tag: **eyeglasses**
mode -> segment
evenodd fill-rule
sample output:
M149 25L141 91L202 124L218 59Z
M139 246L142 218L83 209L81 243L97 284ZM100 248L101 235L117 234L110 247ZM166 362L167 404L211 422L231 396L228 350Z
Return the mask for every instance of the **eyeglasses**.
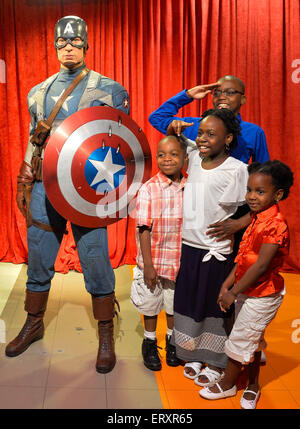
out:
M219 97L223 94L227 97L232 97L236 94L238 93L242 95L244 95L244 93L240 91L232 89L228 89L222 90L218 89L214 89L212 92L213 97Z

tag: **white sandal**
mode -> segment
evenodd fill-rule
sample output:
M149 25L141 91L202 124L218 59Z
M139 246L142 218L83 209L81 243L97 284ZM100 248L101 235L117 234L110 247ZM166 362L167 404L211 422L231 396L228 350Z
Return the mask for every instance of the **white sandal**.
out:
M196 385L203 387L209 387L217 383L223 378L225 374L223 371L220 373L208 367L205 367L194 381ZM208 378L209 381L207 382L200 382L198 379L199 375L200 376L203 375Z
M221 399L233 396L235 396L237 392L237 388L235 385L231 388L227 390L224 391L218 383L216 383L217 389L218 387L219 392L215 393L213 392L207 387L199 391L200 396L206 399L216 400L217 399Z
M193 380L199 376L202 367L202 363L200 362L187 362L184 366L184 368L183 373L185 377ZM185 369L188 368L192 369L195 373L196 374L192 375L186 372Z
M260 395L260 390L259 390L256 392L248 389L248 386L243 393L241 398L240 403L242 409L256 409L256 405ZM254 399L251 400L247 399L244 398L244 394L248 392L251 393L255 395Z

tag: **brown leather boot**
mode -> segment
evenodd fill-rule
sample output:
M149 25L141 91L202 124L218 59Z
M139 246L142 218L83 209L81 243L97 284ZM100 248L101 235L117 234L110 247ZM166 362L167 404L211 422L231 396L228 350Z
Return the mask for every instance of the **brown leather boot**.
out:
M116 313L115 306L116 303L120 311L119 304L115 298L115 294L113 293L104 297L96 297L92 296L92 301L94 318L98 321L98 325L99 345L96 366L96 371L100 373L109 373L114 367L116 362L116 358L114 346L114 331L113 318Z
M26 290L25 309L28 313L27 318L23 327L17 337L8 344L5 350L6 356L13 357L17 356L24 352L32 343L42 338L44 334L44 326L43 319L46 308L49 292L33 292L29 290Z

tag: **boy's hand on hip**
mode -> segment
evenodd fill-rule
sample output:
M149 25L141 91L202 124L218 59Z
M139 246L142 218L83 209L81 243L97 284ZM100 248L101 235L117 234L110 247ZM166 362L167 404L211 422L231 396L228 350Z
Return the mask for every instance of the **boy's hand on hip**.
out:
M150 290L151 292L155 292L154 291L158 282L158 278L157 273L153 266L149 266L145 265L144 268L144 281L146 285Z

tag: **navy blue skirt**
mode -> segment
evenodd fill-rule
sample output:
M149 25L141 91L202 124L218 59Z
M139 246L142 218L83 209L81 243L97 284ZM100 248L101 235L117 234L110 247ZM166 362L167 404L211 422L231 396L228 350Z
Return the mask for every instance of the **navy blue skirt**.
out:
M175 344L177 356L186 361L204 362L220 368L226 368L227 358L223 347L232 327L232 318L234 306L226 313L222 312L217 302L218 297L222 284L234 266L234 254L224 255L227 261L219 261L213 255L208 262L201 262L208 251L188 246L183 244L182 247L181 264L176 283L174 301L174 329L172 338Z
M232 254L228 255L222 255L226 257L226 261L219 261L213 255L208 262L202 262L203 257L209 252L207 250L199 249L183 244L182 246L181 263L176 282L174 301L174 310L178 313L192 318L196 321L200 321L207 317L217 317L226 318L231 317L231 310L225 313L220 310L217 300L222 284L231 271L234 265L234 258Z

